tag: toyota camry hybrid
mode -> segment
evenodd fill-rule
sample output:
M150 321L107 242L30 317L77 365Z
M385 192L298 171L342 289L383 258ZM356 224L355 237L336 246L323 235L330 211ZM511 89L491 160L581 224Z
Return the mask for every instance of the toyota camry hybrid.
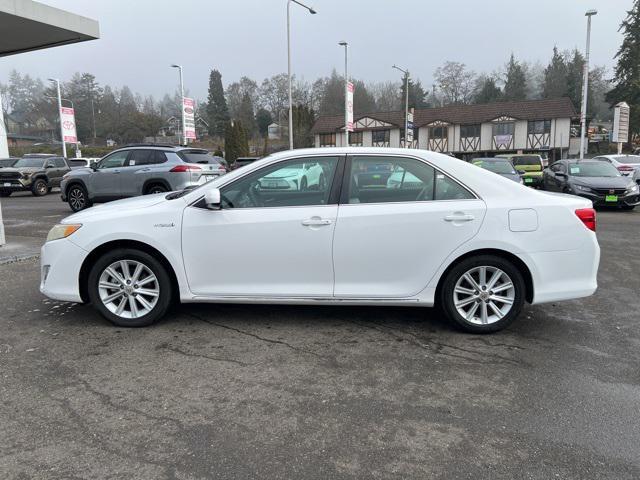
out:
M539 304L589 296L595 292L600 252L595 232L596 216L589 200L575 196L537 191L455 158L423 150L336 147L280 152L193 189L138 197L91 208L68 217L50 231L41 256L41 291L51 299L89 303L115 325L136 327L150 325L164 315L172 301L201 302L423 306L438 306L455 325L469 332L484 333L500 330L516 319L525 302ZM396 176L394 182L373 183L365 178L370 165L383 165ZM323 182L289 182L283 187L274 178L304 177L311 164ZM212 255L216 250L232 247L228 255Z

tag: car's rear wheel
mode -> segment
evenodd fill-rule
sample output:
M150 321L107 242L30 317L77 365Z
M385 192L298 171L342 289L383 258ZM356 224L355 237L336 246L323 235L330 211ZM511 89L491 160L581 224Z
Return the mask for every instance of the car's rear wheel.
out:
M46 181L42 179L37 179L33 184L31 190L33 195L36 196L43 196L47 194L49 190L49 188Z
M471 333L489 333L498 331L506 327L516 319L522 309L525 298L525 282L519 270L508 260L492 255L481 255L465 259L451 269L444 280L441 290L440 302L447 317L460 328Z
M128 327L141 327L150 325L158 320L166 313L172 299L172 286L168 273L161 263L147 253L136 249L119 249L104 254L94 265L90 272L88 280L90 301L104 317L117 326Z
M67 200L70 207L72 211L77 212L91 206L91 203L88 198L88 194L85 188L81 185L72 185L67 192Z
M148 188L147 189L146 194L151 194L164 193L168 191L168 190L165 186L157 184L158 185L153 185Z
M0 197L9 197L12 193L12 191L8 190L0 190Z

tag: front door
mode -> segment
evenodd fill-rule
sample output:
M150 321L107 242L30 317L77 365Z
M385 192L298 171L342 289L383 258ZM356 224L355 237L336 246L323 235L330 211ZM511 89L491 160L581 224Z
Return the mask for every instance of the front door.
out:
M116 152L102 159L99 163L95 172L91 174L89 189L89 193L96 199L109 200L122 197L121 186L121 181L120 177L123 166L130 152L125 150Z
M333 292L332 240L338 211L332 186L340 157L308 157L282 161L239 178L221 189L222 209L214 211L195 205L186 208L183 218L182 237L183 258L190 289L194 294L204 296L281 297L331 297ZM312 163L322 169L322 182L306 178Z
M344 185L334 240L335 296L351 298L401 298L415 295L423 290L445 259L457 248L476 234L483 220L486 208L485 204L457 182L421 160L411 158L387 156L356 156L351 159L350 175L346 177L350 186ZM359 173L368 171L368 163L380 165L381 161L387 163L390 173L384 185L379 185Z

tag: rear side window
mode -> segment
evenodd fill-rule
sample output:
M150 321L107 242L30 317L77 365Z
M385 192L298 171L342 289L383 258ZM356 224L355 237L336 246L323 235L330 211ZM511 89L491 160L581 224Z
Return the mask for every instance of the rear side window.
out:
M128 162L128 166L136 166L147 165L151 162L151 158L154 152L151 150L132 150Z

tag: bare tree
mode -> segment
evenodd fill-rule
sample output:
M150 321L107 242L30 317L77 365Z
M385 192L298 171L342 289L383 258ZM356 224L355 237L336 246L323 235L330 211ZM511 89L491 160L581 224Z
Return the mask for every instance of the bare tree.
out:
M468 104L472 99L474 89L476 76L474 72L467 69L465 64L458 62L448 61L442 66L437 68L434 74L434 77L439 87L441 93L446 103L451 104Z
M386 81L388 82L372 82L368 84L368 89L375 99L376 109L379 111L391 111L400 110L401 106L398 94L401 90L401 86L400 82Z

